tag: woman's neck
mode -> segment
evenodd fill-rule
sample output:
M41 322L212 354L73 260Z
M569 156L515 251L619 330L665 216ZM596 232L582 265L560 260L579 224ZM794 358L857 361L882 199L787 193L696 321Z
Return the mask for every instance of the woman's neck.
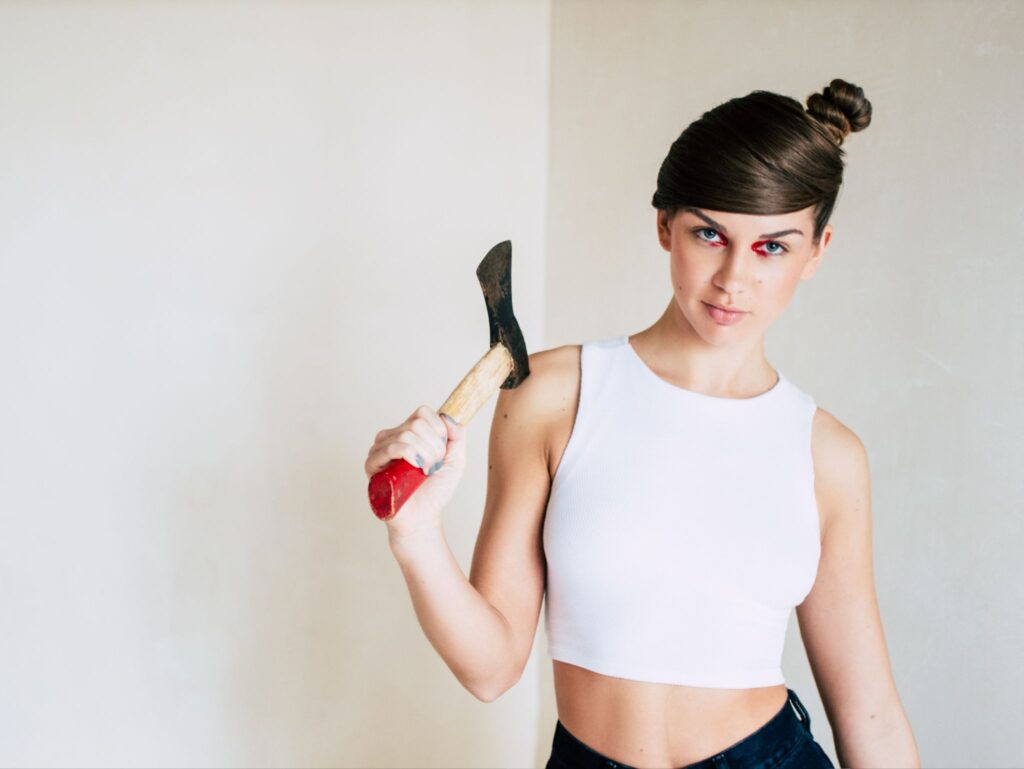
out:
M750 340L742 339L731 345L713 345L699 334L679 310L673 298L660 318L651 326L631 336L629 340L637 353L654 372L671 383L683 388L718 397L741 398L755 396L773 387L776 381L776 372L764 355L764 334L760 333Z

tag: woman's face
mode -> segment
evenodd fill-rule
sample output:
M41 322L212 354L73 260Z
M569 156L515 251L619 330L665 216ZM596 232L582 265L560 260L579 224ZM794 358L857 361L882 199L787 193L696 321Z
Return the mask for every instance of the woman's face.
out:
M691 208L679 210L669 223L666 212L659 210L657 216L658 234L662 246L671 254L670 269L677 307L696 332L710 344L727 344L762 333L786 309L799 281L812 277L831 238L832 226L827 224L818 244L813 244L813 210L812 206L792 213L775 215L755 215ZM710 305L743 311L735 316L710 309Z

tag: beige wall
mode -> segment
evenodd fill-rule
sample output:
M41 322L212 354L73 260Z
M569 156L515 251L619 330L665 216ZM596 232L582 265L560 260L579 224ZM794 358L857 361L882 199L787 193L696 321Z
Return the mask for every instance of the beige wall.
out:
M463 690L420 631L381 524L368 509L362 463L376 430L401 421L421 402L437 406L489 344L489 327L474 267L494 243L512 239L516 310L528 340L541 339L549 14L547 2L301 3L0 3L0 509L4 515L0 546L0 766L526 766L534 756L537 673L489 707ZM446 520L453 549L467 570L480 514L485 466L477 457ZM493 400L470 426L470 446L483 449Z
M872 458L877 585L898 684L928 766L1003 766L1024 763L1022 679L1021 460L1024 317L1016 231L1024 218L1020 147L1023 8L1016 0L864 2L430 2L0 3L0 611L0 765L374 766L543 766L556 718L543 628L522 681L489 706L464 691L421 633L381 525L367 510L362 460L374 433L424 403L437 406L487 345L486 316L473 269L490 245L511 238L516 311L531 349L636 331L653 321L669 299L665 255L656 244L650 199L659 163L678 132L706 108L759 87L803 98L837 75L861 84L876 108L873 126L848 140L848 170L825 263L768 336L771 361L862 437ZM445 520L451 548L467 573L481 513L491 400L470 425L470 468ZM815 734L831 752L830 734L792 619L785 660L787 679L810 707Z
M1021 570L1024 422L1020 396L1024 382L1024 269L1019 242L1024 219L1023 152L1019 136L1024 116L1024 5L1017 1L777 2L591 2L558 0L553 4L549 220L545 332L550 346L639 331L657 319L671 297L667 256L656 241L652 196L660 163L677 134L706 109L759 88L804 99L838 76L862 85L875 110L871 127L848 138L846 179L833 220L835 235L815 278L801 286L790 307L768 334L769 359L865 441L872 467L877 588L898 687L916 732L925 766L1015 766L1024 764L1023 722L1024 574ZM835 760L830 733L792 616L784 663L787 680L809 707L814 734ZM544 678L546 723L555 718L549 678Z

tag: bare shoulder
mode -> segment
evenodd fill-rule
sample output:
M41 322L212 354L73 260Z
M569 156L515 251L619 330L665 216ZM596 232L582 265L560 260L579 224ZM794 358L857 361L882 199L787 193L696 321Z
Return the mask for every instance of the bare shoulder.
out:
M502 391L502 395L524 394L523 400L539 410L556 405L552 400L560 401L566 398L565 390L578 389L580 365L580 345L565 345L531 353L529 357L530 373L517 388Z
M815 491L821 516L823 534L836 513L848 508L844 501L869 493L869 467L866 447L855 432L829 412L819 407L815 413L812 425L812 454L815 477Z
M551 478L572 428L578 403L580 379L580 344L556 347L532 353L529 357L530 373L517 388L501 390L495 412L495 419L523 421L531 424L531 448L542 452ZM520 439L525 436L518 430Z

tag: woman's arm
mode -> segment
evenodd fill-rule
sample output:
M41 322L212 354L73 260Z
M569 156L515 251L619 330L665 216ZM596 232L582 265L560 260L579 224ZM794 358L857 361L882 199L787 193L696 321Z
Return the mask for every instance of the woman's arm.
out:
M463 686L481 701L490 701L494 672L507 656L511 644L508 625L504 618L470 583L451 552L441 526L429 529L422 529L402 539L389 538L389 545L406 581L416 616L427 638Z
M796 611L806 651L833 732L839 763L844 767L921 767L916 742L895 686L881 620L873 577L871 496L868 457L858 436L821 408L815 415L812 444L815 474L815 493L824 521L821 561L813 589Z
M404 539L389 538L389 544L407 583L417 617L426 636L464 687L485 703L494 700L519 680L531 652L545 588L545 565L541 541L541 528L550 486L547 458L547 430L564 405L565 374L574 370L572 351L564 348L529 355L530 375L516 388L499 390L490 433L486 501L468 580L452 554L440 525Z

